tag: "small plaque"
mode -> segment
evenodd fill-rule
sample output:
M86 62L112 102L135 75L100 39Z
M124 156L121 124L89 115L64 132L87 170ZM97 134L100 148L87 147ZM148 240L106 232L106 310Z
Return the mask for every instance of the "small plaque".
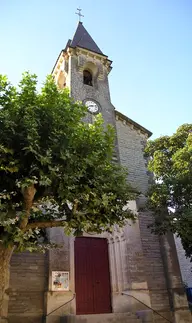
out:
M52 271L52 291L69 291L69 272L61 271Z

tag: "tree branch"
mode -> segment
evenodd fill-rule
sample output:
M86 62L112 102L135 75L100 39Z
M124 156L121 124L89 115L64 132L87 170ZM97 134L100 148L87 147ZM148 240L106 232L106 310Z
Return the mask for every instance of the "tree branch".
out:
M28 220L30 215L30 211L33 204L34 197L36 193L36 188L35 190L34 184L31 184L31 185L23 189L22 193L24 198L25 208L25 215L22 220L20 224L20 229L24 230L27 226Z
M66 222L65 220L61 220L57 221L58 220L54 220L52 221L38 222L34 222L28 223L28 224L25 230L28 231L26 230L38 228L40 229L44 228L59 227L60 227L67 223Z
M74 201L73 211L72 211L74 215L77 211L78 203L79 202L76 198Z

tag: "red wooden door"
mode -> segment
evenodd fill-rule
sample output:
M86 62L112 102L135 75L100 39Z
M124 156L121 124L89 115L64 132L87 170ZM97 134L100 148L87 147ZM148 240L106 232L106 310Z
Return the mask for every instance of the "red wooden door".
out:
M76 314L87 314L110 313L111 311L111 302L110 279L109 267L108 254L108 247L106 239L94 238L80 237L82 238L76 238L75 243L75 278L76 300Z

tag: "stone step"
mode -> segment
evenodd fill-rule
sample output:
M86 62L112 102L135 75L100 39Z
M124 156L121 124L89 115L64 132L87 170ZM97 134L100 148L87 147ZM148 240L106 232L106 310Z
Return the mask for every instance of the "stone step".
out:
M128 312L130 313L115 313L99 314L79 315L67 315L62 317L60 321L60 323L140 323L142 322L135 314Z

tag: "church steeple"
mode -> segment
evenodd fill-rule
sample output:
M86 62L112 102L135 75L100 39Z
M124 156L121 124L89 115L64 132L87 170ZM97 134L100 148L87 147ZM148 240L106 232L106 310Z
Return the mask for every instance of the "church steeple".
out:
M81 21L79 22L73 38L68 40L65 48L61 52L53 69L52 73L57 84L60 88L69 87L70 95L76 100L84 101L87 98L91 98L98 102L98 105L102 103L99 102L103 100L110 102L110 94L108 80L108 75L112 68L111 66L112 62L101 50L90 35L83 25Z
M79 47L93 52L102 55L104 55L100 49L87 31L83 25L83 23L81 22L79 22L75 33L73 38L69 43L68 41L68 46L74 48Z

